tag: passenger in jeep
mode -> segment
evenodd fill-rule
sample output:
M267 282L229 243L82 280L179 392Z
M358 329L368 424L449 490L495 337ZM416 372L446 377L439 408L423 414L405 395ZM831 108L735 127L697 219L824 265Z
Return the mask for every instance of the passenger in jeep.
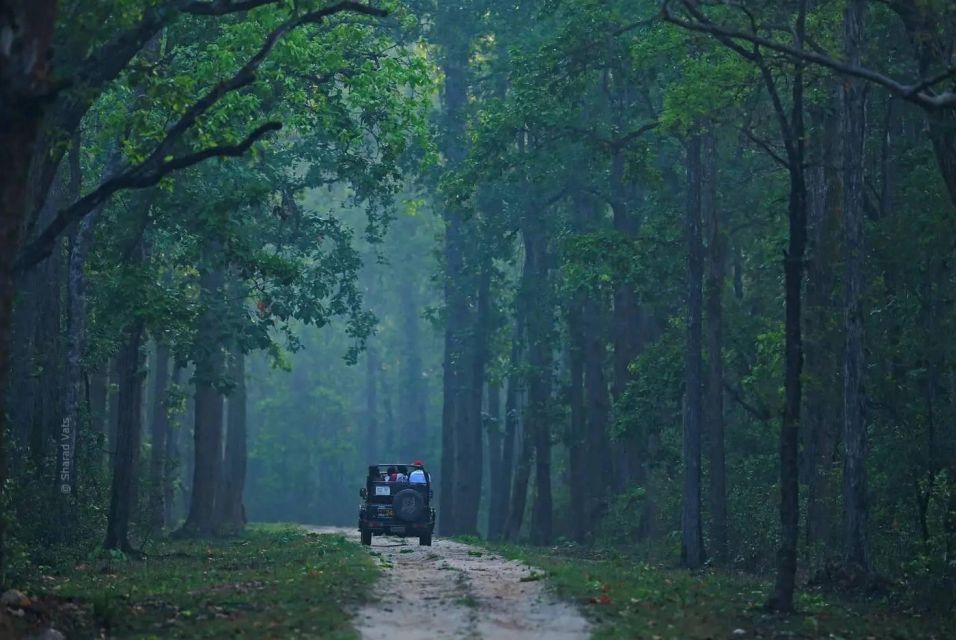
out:
M424 465L420 460L416 460L413 464L414 467L418 467L410 473L408 481L413 484L425 484L428 482L426 472L422 468Z

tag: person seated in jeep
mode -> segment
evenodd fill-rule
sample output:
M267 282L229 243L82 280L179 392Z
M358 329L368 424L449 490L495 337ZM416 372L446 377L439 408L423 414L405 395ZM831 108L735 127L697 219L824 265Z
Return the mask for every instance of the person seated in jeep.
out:
M428 480L425 472L423 468L423 464L420 460L416 460L412 466L416 467L409 476L408 481L413 484L427 484Z

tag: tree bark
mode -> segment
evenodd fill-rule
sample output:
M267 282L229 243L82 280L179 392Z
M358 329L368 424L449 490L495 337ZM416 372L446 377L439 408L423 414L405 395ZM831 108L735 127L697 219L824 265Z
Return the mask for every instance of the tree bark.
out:
M378 378L381 367L377 348L371 344L366 347L365 398L366 402L365 413L366 430L365 437L365 453L368 464L377 464L382 461L377 460L382 453L379 441L380 435L378 409Z
M581 302L582 295L573 295L567 314L569 349L569 382L568 397L570 413L570 422L566 446L568 450L569 462L568 473L566 477L570 499L571 534L574 540L582 543L588 534L590 522L588 518L590 481L596 480L595 474L588 473L587 430L587 417L584 398L584 361L587 348L583 327L583 315L588 312ZM582 478L588 478L589 482L581 482Z
M723 329L722 296L725 281L726 241L721 227L717 199L717 159L716 139L712 130L702 136L701 197L701 211L707 237L707 258L704 300L706 319L704 327L706 347L708 356L706 378L704 385L704 430L708 437L710 530L711 548L716 562L725 563L728 558L728 538L723 400Z
M498 510L496 521L500 523L496 529L488 534L491 538L497 540L508 539L507 529L512 498L512 484L515 473L514 465L516 440L519 421L519 387L520 383L518 369L521 357L521 331L522 321L519 316L516 320L510 355L510 371L507 383L504 423L504 438L502 446L502 476L501 493L496 505Z
M131 515L136 511L139 458L142 429L141 422L144 378L142 346L143 324L141 320L135 320L132 326L127 330L125 343L117 357L117 370L119 374L119 418L116 445L113 458L113 474L110 505L104 548L131 551L129 540L129 526Z
M169 371L170 351L168 345L159 342L156 346L156 359L153 369L152 417L150 438L149 497L149 523L152 528L160 530L164 527L166 510L164 505L165 493L164 481L166 462L167 441L170 436L170 426L166 403L169 381Z
M768 604L771 609L782 611L792 611L797 567L797 545L799 534L799 444L803 355L801 322L802 286L806 240L807 196L804 170L805 156L805 137L803 91L803 63L797 60L791 89L792 95L789 122L782 110L778 111L781 129L786 142L790 188L788 210L788 246L784 261L785 291L785 377L784 386L785 404L780 435L781 536L774 589ZM798 48L802 48L805 35L807 0L800 0L795 33ZM770 77L770 71L763 67L764 78Z
M640 352L641 310L636 291L629 283L621 283L616 288L613 307L613 381L612 392L615 403L620 402L632 377L628 367ZM638 223L630 211L624 175L625 165L624 148L616 147L612 155L610 177L611 204L614 229L625 239L633 239L638 231ZM634 436L625 436L615 449L615 488L619 490L637 484L646 485L646 461Z
M532 511L531 542L542 546L550 543L553 535L553 514L551 480L551 410L552 346L551 339L553 328L546 229L540 221L532 221L522 231L525 248L525 274L521 294L527 301L526 313L528 352L528 370L527 374L528 404L526 412L526 431L530 433L534 446L535 476L535 491Z
M242 530L246 523L243 495L247 468L247 433L246 420L247 400L245 368L245 355L237 350L233 355L232 365L230 374L234 386L228 400L228 422L223 469L222 484L218 502L219 514L217 528L220 532L235 533Z
M681 559L685 567L694 569L703 565L705 558L702 530L701 505L702 359L702 307L703 255L701 213L701 137L695 134L688 142L687 149L687 201L685 230L688 254L688 280L687 341L685 355L685 384L686 404L682 445L683 481L681 526L682 530Z
M108 382L105 369L101 366L88 373L89 383L89 407L91 428L90 433L92 437L91 443L96 451L100 451L105 447L106 439L106 407L108 392Z
M863 80L846 77L843 82L844 188L845 298L844 311L845 344L844 361L844 560L849 565L867 571L866 541L865 400L863 375L865 366L863 345L864 231L864 171L865 109ZM844 46L847 62L860 66L864 41L865 0L849 0L845 15Z
M520 294L516 300L515 329L512 344L510 373L506 406L506 438L503 453L503 462L507 469L511 467L511 454L517 446L514 464L513 481L511 487L508 514L503 529L502 538L512 542L517 540L522 527L527 503L527 494L534 451L533 432L529 430L526 418L526 409L523 398L526 388L524 372L524 359L526 328L526 301ZM526 258L523 268L522 280L529 277L526 273L529 268Z
M842 182L838 168L842 163L839 151L841 137L838 117L828 111L820 119L821 140L815 146L821 150L820 158L810 162L813 166L808 175L808 250L805 321L805 430L804 463L807 481L807 506L806 539L809 545L830 545L832 526L832 469L838 440L836 429L842 422L841 410L842 400L835 392L838 387L842 396L842 379L840 363L842 337L834 331L832 319L838 311L835 296L835 280L832 265L841 261L839 219L842 213Z
M189 511L182 530L184 534L205 535L215 533L216 504L222 465L223 397L219 387L223 373L224 359L217 325L219 321L218 312L221 308L224 277L222 265L216 264L204 264L200 271L200 297L205 309L202 316L194 350L195 370L194 464ZM218 247L210 246L205 253L206 261L214 262L219 259Z
M530 481L535 444L534 433L530 430L526 421L523 417L520 424L520 443L515 468L514 479L508 516L505 524L503 538L513 542L517 541L522 528L527 502L528 486Z
M61 497L75 494L77 483L77 460L76 455L80 425L80 410L83 393L83 380L82 359L85 341L86 301L84 264L89 245L89 229L80 225L73 234L68 260L67 287L67 336L66 345L64 413L57 439L56 483ZM68 196L71 201L78 197L81 189L80 140L78 132L73 137L69 154L69 181Z
M442 535L452 535L460 532L456 490L468 479L460 478L463 472L455 465L461 456L457 449L466 445L457 439L464 430L462 425L468 418L470 368L467 359L467 336L470 314L468 304L466 276L464 260L463 213L452 206L448 206L443 214L445 226L444 269L444 296L446 308L444 345L441 473L439 479L439 527ZM442 65L445 78L444 95L445 136L442 145L450 169L457 167L465 158L465 112L467 96L467 79L468 59L467 42L448 42L445 47ZM461 20L461 10L450 7L441 16L450 21Z
M605 469L612 457L608 430L611 403L605 369L607 350L605 338L607 334L607 320L600 308L596 305L590 308L584 319L586 341L584 359L584 402L586 409L586 441L587 465L589 469ZM606 510L606 502L612 479L610 474L600 472L588 489L589 496L587 516L591 522L597 521ZM646 518L651 511L645 510L641 515ZM644 530L649 530L650 524L646 523Z
M9 431L7 423L7 405L10 364L10 344L13 305L15 292L14 265L23 237L26 212L28 208L28 172L35 149L46 94L50 92L49 53L54 33L57 4L55 0L12 0L0 17L0 30L12 37L7 49L0 54L0 504L6 503L7 471L6 436ZM6 564L5 545L5 519L0 517L0 575L5 575Z
M173 526L176 509L176 501L175 490L177 477L181 466L180 441L184 429L180 419L175 429L171 425L167 433L162 482L163 506L163 526L168 529ZM175 363L170 382L170 388L180 389L183 368Z
M947 41L948 30L940 26L946 23L943 6L932 3L914 2L910 0L891 0L888 4L900 17L913 45L920 77L929 77L951 66L951 43ZM928 131L939 170L946 186L951 202L956 206L956 109L949 108L924 109ZM855 0L851 0L847 17L856 20ZM855 53L848 48L852 45L846 38L851 34L845 33L845 54L850 55ZM863 42L863 24L859 23L859 43ZM849 77L846 81L860 82Z
M420 313L417 284L410 275L401 279L399 290L402 303L401 307L404 343L404 356L400 364L399 426L401 443L401 454L404 458L413 460L422 457L428 437L426 391L424 387L420 335Z
M67 289L67 304L68 312L65 409L58 460L61 493L65 493L66 482L75 492L76 486L75 465L72 479L65 479L63 463L64 443L76 455L78 434L81 427L80 418L80 408L85 378L82 363L86 340L87 286L85 269L87 258L93 242L93 232L102 206L98 207L77 224L72 236L68 260ZM72 203L80 197L82 182L80 171L80 145L79 132L75 131L73 138L73 148L70 153L70 184L67 201ZM118 143L114 143L109 149L103 179L111 178L117 172L122 160L122 154ZM88 418L92 433L102 433L102 423L95 425L94 420L103 416L101 411L94 416L91 405Z
M505 514L505 505L501 504L504 484L508 481L503 469L503 443L504 439L503 424L501 418L501 392L500 385L495 381L490 381L487 386L487 437L489 457L489 474L488 539L497 539L503 526Z
M109 367L108 390L107 444L106 451L106 457L109 465L112 465L112 459L115 453L119 420L118 390L119 388L120 374L116 357L110 359Z
M456 438L456 498L455 511L456 529L460 534L474 535L478 533L478 513L480 505L484 463L483 452L482 402L487 354L487 336L490 319L490 287L492 272L491 257L483 257L478 277L477 306L468 335L467 360L470 370L465 378L468 384L461 391L463 397L462 414L458 422L459 428Z

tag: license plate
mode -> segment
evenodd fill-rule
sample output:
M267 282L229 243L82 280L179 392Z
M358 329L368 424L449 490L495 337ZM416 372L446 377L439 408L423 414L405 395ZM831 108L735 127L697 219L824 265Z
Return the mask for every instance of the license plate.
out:
M405 533L405 528L404 526L400 526L398 527L391 527L390 529L391 533L397 534L401 534Z

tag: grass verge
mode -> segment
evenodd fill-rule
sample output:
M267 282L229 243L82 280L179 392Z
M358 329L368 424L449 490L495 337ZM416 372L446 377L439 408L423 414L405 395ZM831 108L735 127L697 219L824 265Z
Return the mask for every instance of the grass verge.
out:
M254 525L240 536L225 539L164 541L154 546L147 559L128 559L121 555L106 555L88 563L58 571L50 569L22 589L33 600L24 613L12 612L11 619L20 634L51 625L72 639L100 637L123 638L356 638L347 609L363 600L378 573L371 559L359 546L335 535L320 535L289 525Z
M679 639L684 640L732 638L795 638L929 640L952 638L956 624L956 611L933 615L924 611L894 609L885 601L848 601L819 590L804 590L799 597L799 614L788 616L767 613L762 606L770 585L757 579L710 570L698 573L691 573L635 560L619 553L587 553L579 549L569 551L501 545L485 545L506 557L522 561L544 572L550 584L562 598L575 602L595 626L594 639L645 638L651 640Z

